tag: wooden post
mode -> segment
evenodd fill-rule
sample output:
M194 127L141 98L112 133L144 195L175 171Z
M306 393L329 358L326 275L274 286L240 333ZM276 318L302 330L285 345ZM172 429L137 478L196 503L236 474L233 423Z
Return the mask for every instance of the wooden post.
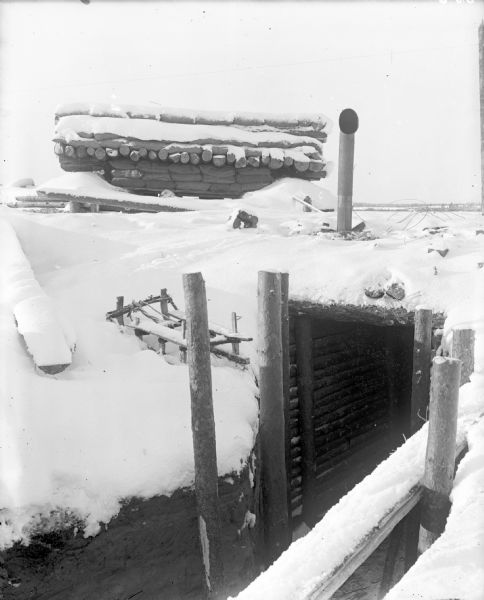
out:
M432 311L429 309L417 309L415 313L415 321L413 355L412 388L410 414L410 428L409 432L412 436L426 421L430 390L431 345L432 329Z
M480 100L480 128L481 150L481 212L484 216L484 19L479 26L478 32L479 48L479 78Z
M449 497L452 487L455 464L457 417L461 363L458 359L442 357L437 357L433 359L429 413L429 426L423 485L420 532L418 548L420 553L428 549L444 530L450 506Z
M421 428L427 419L427 415L430 393L431 344L432 330L432 311L428 309L417 309L415 313L412 378L412 386L409 425L408 434L412 435ZM407 516L404 520L405 526L405 572L416 562L418 556L418 547L421 505L417 505Z
M99 204L91 204L90 207L90 212L94 213L98 213L100 209L100 208Z
M182 339L186 341L187 333L187 323L186 319L182 319L181 324L181 331ZM180 355L180 360L183 364L187 362L187 349L185 348L180 348L179 357Z
M168 314L168 300L166 299L168 295L167 293L167 289L163 287L160 291L160 298L161 296L160 305L160 310L163 316Z
M281 278L279 273L260 271L258 275L258 349L260 405L260 435L262 482L262 494L266 563L271 564L289 544L287 493L285 459L285 433L283 395L283 379L281 325Z
M290 341L289 324L289 309L288 305L289 293L289 273L281 273L281 331L282 353L283 391L284 424L285 426L285 460L287 495L288 521L289 535L291 535L292 529L291 498L291 441L290 418L290 366L289 345Z
M187 348L190 385L192 429L195 469L195 490L197 505L200 537L207 588L209 598L216 598L221 594L223 586L223 564L221 550L221 530L218 493L218 480L216 446L214 414L213 408L209 332L205 285L201 272L183 274L183 281L187 322Z
M232 330L233 332L237 333L238 330L237 319L238 321L236 312L232 312L231 316ZM238 355L240 351L240 344L238 343L232 343L232 350L234 354Z
M117 310L122 309L124 305L124 296L119 296L117 297L116 308ZM117 317L118 324L120 325L124 325L124 319L123 315L121 315Z
M342 233L351 231L352 227L352 207L353 185L354 155L355 132L358 130L358 117L356 112L351 109L346 109L341 112L339 119L340 133L338 168L338 195L337 218L337 232Z
M81 203L73 200L70 200L68 205L69 207L69 212L73 213L77 213L81 212Z
M307 525L313 526L316 521L315 506L315 485L316 481L315 472L316 465L315 460L314 420L313 401L313 356L312 323L311 318L306 315L299 315L296 320L295 325L297 368L297 379L301 435L302 461L302 489L303 501L302 512L303 518Z
M450 353L451 357L459 359L462 362L460 386L470 381L470 376L474 371L474 351L475 335L473 329L454 329L452 333L451 351Z

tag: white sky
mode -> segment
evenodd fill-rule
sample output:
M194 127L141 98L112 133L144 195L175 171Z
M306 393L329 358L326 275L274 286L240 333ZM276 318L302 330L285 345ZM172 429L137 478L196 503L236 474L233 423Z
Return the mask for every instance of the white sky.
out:
M426 2L256 2L104 2L93 0L87 6L76 0L57 2L0 2L0 184L22 176L32 176L37 184L62 173L53 152L52 135L54 109L57 103L73 101L157 102L175 107L284 112L321 112L331 117L335 126L325 149L328 159L337 161L339 111L352 106L361 118L356 140L354 201L394 201L409 199L425 202L480 202L480 163L477 26L484 15L484 4L477 0L430 0ZM336 192L337 168L324 183Z

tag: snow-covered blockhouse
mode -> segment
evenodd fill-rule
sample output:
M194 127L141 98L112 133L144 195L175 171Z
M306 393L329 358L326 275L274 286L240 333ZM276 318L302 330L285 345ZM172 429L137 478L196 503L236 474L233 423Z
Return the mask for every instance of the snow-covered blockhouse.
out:
M318 181L326 176L326 163L323 157L323 144L327 137L329 122L324 115L275 115L244 113L228 113L165 109L160 107L120 106L78 103L59 106L56 111L56 122L54 135L55 149L62 168L67 171L93 171L102 173L106 179L114 185L143 194L154 195L168 189L178 195L193 195L204 198L239 197L249 191L260 189L282 177L292 177Z

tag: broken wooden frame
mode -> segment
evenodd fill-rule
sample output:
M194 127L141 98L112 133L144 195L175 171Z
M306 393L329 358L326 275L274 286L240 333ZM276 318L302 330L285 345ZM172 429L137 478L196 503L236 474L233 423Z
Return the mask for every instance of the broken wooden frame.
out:
M141 338L145 335L153 335L157 337L163 354L165 354L165 345L167 341L178 346L180 350L180 358L182 362L186 362L187 339L186 330L186 314L178 308L164 287L158 296L151 296L144 300L132 302L124 306L124 297L120 296L117 299L117 309L106 313L106 319L110 321L116 320L120 325L134 330L136 336ZM237 332L236 324L239 317L232 312L232 323L233 331L219 325L209 323L211 353L217 356L225 358L238 364L245 365L249 364L250 359L240 354L239 346L242 341L252 341L252 338ZM232 351L219 346L231 343ZM125 317L129 318L132 322L126 322ZM158 304L159 308L154 307Z

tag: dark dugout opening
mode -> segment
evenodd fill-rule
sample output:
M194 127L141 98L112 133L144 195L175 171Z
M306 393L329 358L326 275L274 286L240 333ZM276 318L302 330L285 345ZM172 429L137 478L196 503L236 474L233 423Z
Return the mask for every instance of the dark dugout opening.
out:
M414 331L413 314L400 308L388 309L342 305L325 306L293 301L290 306L290 439L288 475L293 529L303 520L311 526L333 505L405 440L409 433ZM313 466L305 464L307 453L304 447L311 435ZM445 318L441 315L434 315L433 329L441 327ZM309 400L303 400L309 386L311 392ZM437 346L438 339L433 335L433 347ZM307 331L304 338L297 329ZM311 415L307 416L308 403L311 407ZM307 321L305 327L301 327L301 320ZM311 485L307 485L308 477L313 480Z

